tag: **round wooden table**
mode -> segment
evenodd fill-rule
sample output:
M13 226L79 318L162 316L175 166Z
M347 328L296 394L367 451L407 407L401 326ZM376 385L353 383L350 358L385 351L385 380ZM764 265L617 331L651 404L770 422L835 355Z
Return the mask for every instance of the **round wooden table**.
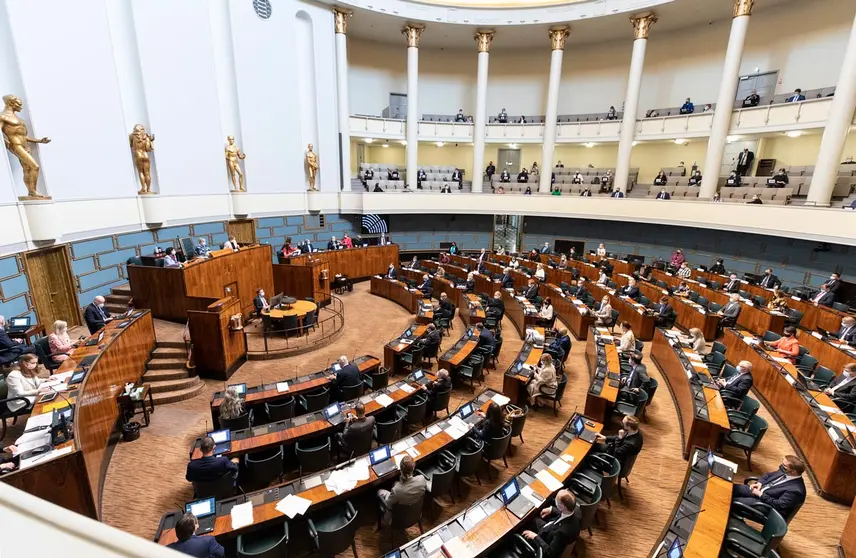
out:
M303 300L296 300L290 307L281 309L274 309L262 312L264 315L268 316L273 320L280 320L290 316L297 316L300 323L301 331L302 333L303 322L307 313L314 311L318 308L316 303Z

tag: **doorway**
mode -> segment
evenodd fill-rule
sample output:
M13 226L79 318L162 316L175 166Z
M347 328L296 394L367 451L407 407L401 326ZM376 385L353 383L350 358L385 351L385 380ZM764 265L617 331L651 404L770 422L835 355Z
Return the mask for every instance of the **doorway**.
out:
M516 253L518 250L521 232L522 217L518 215L494 215L493 248L495 250L501 246L508 253Z
M744 148L748 149L755 154L755 158L753 162L753 167L748 170L747 176L753 176L753 168L758 163L759 145L759 140L755 139L745 139L747 140L736 141L726 144L723 154L722 164L720 171L720 176L728 176L732 170L736 170L738 156L742 152Z
M738 87L736 95L737 107L742 106L742 101L755 90L761 98L762 105L774 96L778 79L778 71L762 73L743 76L739 77Z
M498 149L497 162L497 173L501 173L503 169L507 169L510 175L515 176L519 173L521 166L521 149L506 148Z
M53 248L25 253L23 257L25 272L28 278L38 321L49 331L56 320L65 320L69 327L81 325L82 321L75 282L72 273L67 246Z
M227 223L227 231L230 236L234 236L238 243L243 245L256 243L255 228L255 222L251 219L246 219L242 220L232 220Z

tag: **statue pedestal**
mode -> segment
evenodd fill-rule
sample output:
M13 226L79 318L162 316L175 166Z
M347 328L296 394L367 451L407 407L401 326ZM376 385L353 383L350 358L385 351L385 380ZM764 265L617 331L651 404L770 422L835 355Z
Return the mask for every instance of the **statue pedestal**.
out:
M167 221L169 213L168 205L169 201L155 194L142 194L138 196L141 202L145 221L146 224L161 224Z
M24 208L31 236L33 241L51 241L60 240L62 236L61 229L62 220L61 220L56 207L52 199L25 199L20 202Z
M307 210L311 212L321 212L324 208L324 203L323 205L324 198L319 190L307 190Z
M251 213L250 203L246 191L231 191L232 212L235 217L245 217Z

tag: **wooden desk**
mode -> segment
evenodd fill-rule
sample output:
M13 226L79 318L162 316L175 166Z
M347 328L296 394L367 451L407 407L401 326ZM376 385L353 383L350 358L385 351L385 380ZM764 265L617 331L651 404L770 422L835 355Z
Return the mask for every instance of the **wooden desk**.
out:
M591 383L586 397L585 414L601 423L605 423L612 408L616 403L620 387L616 385L610 385L610 381L619 382L621 373L619 357L614 340L606 328L598 328L592 327L586 343L586 359L591 379ZM602 355L598 354L598 340L606 341L602 346Z
M527 300L519 300L513 293L506 289L501 289L502 297L505 307L505 315L511 319L521 338L524 339L528 328L533 327L537 324L537 312L534 311L535 307Z
M272 309L262 312L274 319L282 319L291 316L296 316L301 319L304 318L307 313L313 311L317 311L317 305L316 303L304 300L296 300L294 303L284 308Z
M370 290L371 294L379 296L395 302L407 310L412 314L416 314L419 308L419 301L424 299L423 293L417 289L411 292L406 284L400 281L396 281L373 276L370 281Z
M459 290L459 299L457 302L459 309L459 315L467 327L471 327L483 322L486 316L484 308L482 307L481 298L477 295Z
M350 498L396 479L398 475L397 469L379 478L369 467L369 479L360 481L354 489L339 495L334 492L328 491L323 483L310 489L306 487L307 479L322 478L325 473L329 474L332 468L324 472L311 475L249 494L218 502L216 519L213 530L210 534L222 540L271 524L286 520L286 516L275 509L276 505L288 494L293 493L312 502L306 515L311 515L328 504ZM425 437L428 427L419 432L403 438L403 440L425 438L414 446L419 454L414 460L418 466L424 460L428 460L454 444L454 438L444 431L429 437ZM263 494L275 488L279 496L269 503L254 504L253 508L254 524L238 529L232 529L231 517L224 504L235 504L253 500L253 496ZM488 389L471 401L485 411L496 392ZM174 529L169 528L162 533L158 543L163 546L177 541ZM433 424L443 426L448 424L448 417Z
M698 509L705 511L696 515L688 540L681 539L684 558L718 558L722 549L730 511L733 483L710 474L707 481L703 480L705 473L693 470L691 461L689 462L682 489L669 519L650 555L662 557L666 555L665 550L679 534L669 531L676 519L681 520L678 515L688 489L693 496L703 493ZM694 455L702 460L707 453L707 449L695 448Z
M808 349L813 357L817 358L820 364L830 369L837 374L841 373L845 365L856 362L856 349L850 347L846 344L839 343L837 339L831 339L828 341L823 341L819 333L800 330L798 332L798 338L801 345Z
M479 338L483 326L477 325L472 330L470 334L468 334L469 329L464 331L460 339L451 347L444 352L438 359L438 369L447 369L454 379L458 367L464 363L473 353L477 347L479 342Z
M181 268L167 268L132 265L127 266L132 296L137 308L151 308L152 317L185 323L188 310L204 311L209 304L229 295L239 299L241 311L246 319L255 311L253 302L257 289L262 288L268 293L274 292L271 248L268 244L246 247L219 257L194 260Z
M604 296L608 296L613 309L619 312L619 321L628 321L631 325L636 339L647 341L652 339L656 323L655 316L648 311L644 306L627 298L618 296L608 289L593 283L587 283L586 287L597 302Z
M2 476L0 480L45 500L94 519L101 517L101 490L121 420L117 398L126 383L139 383L146 370L145 365L155 345L155 334L151 312L145 309L129 320L114 320L103 328L104 336L100 345L77 347L55 372L59 374L76 370L82 358L95 356L82 383L69 394L74 406L74 440L64 445L74 447L72 452L20 471ZM34 407L34 414L46 410L44 405L38 404ZM129 321L123 329L118 326ZM88 338L97 337L98 333Z
M376 246L317 252L311 255L312 259L321 257L325 258L329 266L329 275L331 279L338 274L345 275L352 279L356 279L385 274L390 264L397 264L399 260L399 246L394 245ZM310 260L310 254L300 254L302 255L289 258L279 257L279 263L300 266L306 266Z
M33 346L32 337L36 336L39 337L44 337L46 333L45 326L41 324L33 324L25 331L21 332L7 331L8 336L13 339L19 339L23 340L25 345Z
M766 401L768 410L775 414L806 463L809 475L822 497L850 504L856 495L856 455L847 450L842 450L833 440L816 408L812 407L791 382L797 383L798 373L792 364L772 360L768 351L748 344L743 340L744 336L753 339L750 334L727 328L723 341L726 346L729 361L735 363L741 360L747 360L753 364L754 391ZM828 396L820 392L808 392L815 396L817 404L838 409ZM852 422L840 410L829 414L832 420L854 427Z
M529 343L524 343L515 359L506 371L503 378L503 394L511 399L512 403L520 405L525 404L528 394L525 388L529 380L529 376L517 374L517 364L520 363L533 367L538 366L544 351L543 347L536 347ZM545 329L537 326L536 330L543 336L545 335Z
M663 329L657 329L652 345L651 357L664 377L677 407L682 440L684 458L688 459L693 448L697 447L712 448L718 447L720 436L730 431L730 423L724 403L718 390L693 383L687 376L687 367L691 367L694 374L708 378L710 383L714 382L701 357L691 349L684 348L675 340L667 336Z
M384 365L389 371L390 379L398 374L400 365L399 361L401 356L410 351L413 344L427 334L427 324L421 324L415 323L408 328L411 333L409 336L404 336L405 331L401 336L397 337L385 345L384 350Z
M636 264L631 263L627 261L614 258L597 256L597 255L590 254L586 257L591 263L597 266L602 261L606 261L613 266L613 274L618 273L629 275L633 274L637 268Z
M565 295L562 291L560 287L552 283L543 283L539 285L539 293L542 298L550 297L553 305L554 311L568 325L569 329L578 340L587 340L589 329L594 325L595 319L593 315L582 301L571 295Z
M251 407L261 406L266 403L273 403L290 397L294 397L319 388L329 385L328 375L335 373L331 366L326 369L289 380L284 379L269 383L248 387L244 400L246 406ZM357 366L361 375L374 373L380 366L381 362L377 357L370 355L362 355L354 359L351 363ZM224 391L217 391L212 395L210 403L210 412L215 429L219 428L219 409L224 397ZM279 391L277 386L280 382L288 385L288 391ZM257 425L261 424L259 415L256 414Z

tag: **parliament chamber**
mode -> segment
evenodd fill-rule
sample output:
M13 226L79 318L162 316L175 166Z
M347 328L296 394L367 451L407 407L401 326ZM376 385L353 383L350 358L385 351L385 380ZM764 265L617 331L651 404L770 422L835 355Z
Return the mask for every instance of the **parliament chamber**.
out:
M204 557L347 556L405 558L856 557L856 117L856 10L849 0L423 0L214 0L210 1L2 0L0 31L4 52L1 125L9 164L0 165L0 528L0 554L4 556Z

